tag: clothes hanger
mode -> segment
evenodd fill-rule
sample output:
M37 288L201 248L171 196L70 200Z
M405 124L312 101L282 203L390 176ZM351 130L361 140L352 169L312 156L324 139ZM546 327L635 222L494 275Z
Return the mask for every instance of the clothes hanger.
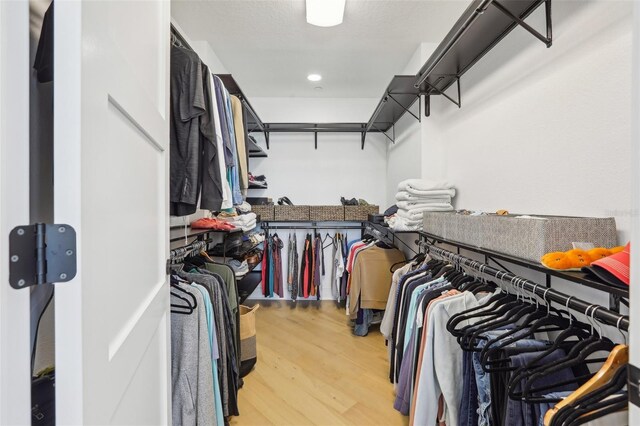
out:
M186 311L175 311L175 313L186 314L192 314L197 307L197 300L195 296L191 293L184 289L179 286L179 282L180 283L188 284L188 282L173 274L170 279L171 283L171 294L179 299L184 301L186 303L184 305L178 304L171 304L170 306L173 308L183 309Z
M209 255L206 251L207 250L203 250L205 249L201 250L199 254L205 258L207 260L212 263L216 263L214 261Z
M457 340L464 350L476 350L472 345L476 339L470 340L472 336L478 336L483 332L498 328L502 326L511 323L510 319L521 310L530 311L533 307L532 305L525 303L519 297L514 300L502 304L498 304L489 311L472 314L467 316L466 319L481 317L487 317L475 323L464 327L459 330L459 336ZM517 280L516 286L520 279L516 277L510 281Z
M554 415L560 411L563 407L573 405L581 398L603 387L612 380L613 376L623 367L627 366L629 359L629 347L625 344L623 345L617 345L610 353L605 363L595 375L574 392L555 405L552 409L548 410L544 417L544 421L545 425L549 425Z
M583 411L591 410L591 408L587 409L586 408L574 414L575 420L572 419L573 416L568 419L568 426L576 426L584 424L613 413L623 411L628 411L628 395L622 394L620 396L605 400L598 404L598 410L589 412L586 414L580 414Z
M505 348L513 345L520 340L533 337L536 333L560 331L564 330L571 326L574 318L569 314L569 318L562 317L562 311L552 308L551 304L546 298L546 294L551 289L547 289L543 295L543 299L547 306L546 314L543 310L538 310L522 318L521 325L509 330L497 337L488 341L484 348L480 351L480 360L484 371L488 372L509 371L513 371L514 367L493 367L490 365L502 365L510 360L504 357L500 358L498 354ZM567 300L567 311L569 302L572 297Z
M616 372L609 382L604 386L589 394L583 396L570 405L566 405L551 417L549 425L582 424L585 417L588 418L597 418L607 414L628 409L628 392L617 393L627 385L627 364L623 364ZM608 408L616 405L616 409L612 410ZM545 414L545 425L547 417ZM618 405L622 401L622 406ZM599 416L594 414L599 412Z
M588 364L605 362L607 359L598 358L594 359L588 359L588 357L599 352L611 352L615 347L614 343L609 339L602 336L601 328L598 333L599 337L595 338L589 343L582 343L590 340L582 341L575 345L563 359L554 362L535 369L525 382L523 386L523 400L529 402L544 402L549 400L542 397L535 396L546 390L551 389L557 386L581 382L594 376L590 373L555 385L550 385L538 388L533 388L533 383L537 380L541 378L552 376L556 373L565 369ZM599 307L595 307L591 313L593 322L595 312Z
M327 232L325 237L323 238L322 242L323 246L323 250L329 247L334 246L335 246L335 240L333 237L332 238L328 232ZM324 246L324 242L325 242L327 238L331 240L331 244Z
M543 376L542 371L547 370L558 371L576 364L570 362L580 358L580 363L602 362L605 360L593 360L585 361L586 357L597 351L606 350L610 351L613 347L613 343L610 340L601 338L595 331L592 324L591 334L580 328L573 327L560 333L556 338L552 345L535 358L530 361L526 366L521 367L511 376L508 386L508 393L511 398L520 400L524 398L525 391L530 396L530 391L531 383L538 378ZM561 348L561 344L567 342L569 337L575 337L579 338L566 355L566 356L550 364L544 365L543 360L552 353ZM522 380L526 381L523 387L523 391L516 391L515 389L520 384ZM598 305L590 305L587 309L587 316L591 307L595 307ZM528 396L527 400L533 402L533 397ZM544 402L549 401L544 399L538 402Z

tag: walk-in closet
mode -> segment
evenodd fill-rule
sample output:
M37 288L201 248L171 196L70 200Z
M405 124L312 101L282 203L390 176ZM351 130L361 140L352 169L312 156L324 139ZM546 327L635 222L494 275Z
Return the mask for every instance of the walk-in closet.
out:
M640 425L640 341L634 327L640 315L640 256L630 249L640 238L640 6L634 0L0 0L0 335L0 425L168 425L179 426L308 425L513 426Z

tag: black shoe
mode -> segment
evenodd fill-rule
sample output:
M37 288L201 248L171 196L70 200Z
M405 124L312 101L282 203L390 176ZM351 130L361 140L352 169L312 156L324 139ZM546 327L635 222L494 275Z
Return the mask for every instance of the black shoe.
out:
M294 205L290 200L287 196L283 197L278 200L278 204L281 205L288 205L292 206Z
M357 206L359 201L354 198L348 200L343 197L341 197L341 201L342 205L347 206Z

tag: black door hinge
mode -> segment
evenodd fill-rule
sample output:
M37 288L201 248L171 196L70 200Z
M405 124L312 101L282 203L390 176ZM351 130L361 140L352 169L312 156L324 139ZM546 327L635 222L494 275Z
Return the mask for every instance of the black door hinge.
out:
M11 231L9 241L9 277L10 285L14 288L19 289L35 285L69 281L75 277L77 269L76 244L76 232L71 226L63 224L41 224L18 226Z

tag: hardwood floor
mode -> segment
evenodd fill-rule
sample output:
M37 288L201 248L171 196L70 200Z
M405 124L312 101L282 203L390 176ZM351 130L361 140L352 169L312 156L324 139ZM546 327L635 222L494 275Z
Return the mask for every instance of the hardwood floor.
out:
M387 348L377 326L372 327L367 337L353 337L343 308L338 308L332 301L310 302L298 302L296 307L292 302L270 301L259 301L261 306L257 313L258 362L254 370L244 378L245 384L239 392L239 404L240 416L232 418L231 425L408 425L408 419L393 409L394 393L388 378ZM247 300L248 305L256 304Z

